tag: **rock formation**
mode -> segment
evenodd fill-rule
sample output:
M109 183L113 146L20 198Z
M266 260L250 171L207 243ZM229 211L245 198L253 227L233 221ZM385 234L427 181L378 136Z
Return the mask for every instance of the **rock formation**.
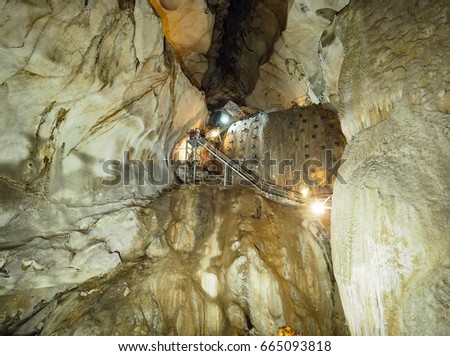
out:
M450 187L448 176L450 170L449 113L450 106L448 86L450 79L448 51L450 44L448 21L449 7L446 1L431 2L427 1L373 2L355 1L340 14L341 40L346 54L339 79L340 115L343 130L349 142L344 155L345 161L340 172L348 184L336 184L333 200L332 229L332 248L335 271L351 333L361 335L448 335L450 331L450 265L448 232L450 211L448 203Z
M207 69L208 63L206 55L212 43L213 29L215 21L215 15L205 0L149 0L160 17L163 25L163 30L165 37L173 47L185 73L197 87L201 86L203 76Z
M170 183L169 168L165 159L177 137L187 128L206 117L206 108L202 94L196 90L182 72L170 47L165 48L159 20L147 2L142 0L130 7L131 2L100 1L96 2L73 1L69 4L59 1L12 2L2 3L0 57L2 61L0 85L0 115L2 122L0 168L0 266L1 322L2 328L31 316L36 306L51 300L56 294L90 278L107 272L124 260L142 255L145 251L125 251L120 247L133 241L141 219L129 208L142 205L142 198L155 194ZM133 166L131 160L159 162L153 174L167 178L160 185L138 184L144 173ZM100 183L109 177L103 162L112 160L121 161L122 184L113 186ZM90 231L97 231L91 236L86 235Z
M35 0L0 2L0 311L0 334L88 335L272 335L284 324L305 335L450 335L449 178L450 164L449 1L278 0L147 0L87 1ZM330 239L327 215L319 221L303 207L269 197L247 187L177 186L169 161L173 149L181 145L185 131L208 123L208 109L216 109L230 99L259 111L273 109L230 127L223 147L237 159L260 157L269 149L276 159L293 158L295 168L335 144L337 160L342 155L341 177L334 186Z
M259 66L268 61L272 53L275 41L279 38L286 25L288 2L276 0L257 0L249 1L226 0L216 1L217 5L214 8L216 19L214 28L213 43L208 53L208 69L202 81L202 86L206 93L209 105L216 107L224 104L230 99L240 104L244 103L244 99L252 92L259 77Z
M307 335L339 334L345 332L342 311L335 299L333 278L330 273L327 253L319 234L301 221L302 211L297 207L286 211L285 205L262 198L245 188L221 189L204 186L195 188L183 188L168 192L145 207L124 209L121 214L130 217L139 215L143 224L137 231L130 228L137 238L132 240L121 234L107 244L115 243L123 256L134 262L126 262L107 277L85 283L47 303L40 303L38 312L16 331L21 334L108 335L245 335L249 334L274 335L279 327L287 324ZM85 241L93 241L99 233L95 228L85 234ZM252 215L257 207L261 208L262 215L256 220ZM117 216L105 217L111 225L116 226ZM145 256L137 261L135 251L141 251Z
M335 17L337 13L348 4L349 0L327 1L296 0L292 2L287 21L287 27L280 38L275 44L273 53L269 61L260 67L260 79L257 83L255 89L246 100L247 105L262 109L289 108L295 103L299 105L308 105L312 103L335 101L337 93L337 80L343 58L342 46L336 38L336 28Z
M321 105L273 112L267 114L259 113L246 120L237 122L231 125L227 132L224 142L224 150L230 155L246 162L248 168L255 172L266 181L294 190L299 191L305 188L324 193L331 193L333 184L336 177L339 164L346 142L340 128L338 117L334 112L327 110Z
M150 0L163 20L165 36L174 47L186 73L196 86L205 90L209 107L216 108L230 100L259 109L290 108L293 104L304 105L314 103L337 102L337 81L343 58L342 44L337 38L336 14L348 4L349 0L327 1L298 0L294 1L266 0L241 1L235 0L222 0L170 1Z

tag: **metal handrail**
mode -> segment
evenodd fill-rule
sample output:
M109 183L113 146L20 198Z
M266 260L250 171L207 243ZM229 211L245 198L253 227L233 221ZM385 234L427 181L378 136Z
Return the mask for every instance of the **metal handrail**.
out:
M204 148L226 166L224 168L228 167L245 180L249 181L251 185L258 189L267 193L275 195L299 203L306 203L307 199L300 194L296 192L274 184L271 184L262 179L258 176L248 171L244 171L239 163L218 149L210 142L203 137L196 139L200 146Z

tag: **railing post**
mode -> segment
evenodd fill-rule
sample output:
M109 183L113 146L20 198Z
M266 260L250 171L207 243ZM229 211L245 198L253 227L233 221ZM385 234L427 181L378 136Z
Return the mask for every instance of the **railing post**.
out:
M193 182L195 185L197 156L198 156L197 148L200 147L200 158L203 148L224 164L224 186L231 184L232 186L233 172L235 172L241 177L250 182L253 186L261 191L266 193L267 196L274 195L298 202L301 204L305 202L304 198L298 194L292 191L289 191L276 185L272 185L263 180L259 176L255 176L253 172L249 172L243 169L240 163L237 163L224 153L219 150L215 147L207 140L199 137L198 139L189 141L188 144L192 146L194 151L193 154L193 162L194 166L193 171L194 175ZM188 155L187 148L186 146L186 155Z
M186 142L185 149L185 153L184 176L184 183L187 184L187 178L188 160L188 149L189 143L187 139Z
M196 170L197 152L197 142L195 139L194 144L194 148L193 165L193 183L195 186L196 178Z
M228 174L228 166L225 162L224 167L224 186L227 186Z

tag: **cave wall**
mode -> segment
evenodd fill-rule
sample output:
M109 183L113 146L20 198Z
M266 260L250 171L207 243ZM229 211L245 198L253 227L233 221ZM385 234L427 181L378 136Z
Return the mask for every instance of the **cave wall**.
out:
M337 95L337 82L341 65L344 55L340 41L335 37L337 32L335 18L337 13L343 9L349 2L348 0L294 0L290 5L287 21L287 25L281 36L276 42L269 61L260 67L260 77L253 91L245 101L248 106L264 109L283 108L290 108L294 103L298 105L306 105L330 102L334 102Z
M307 107L298 107L287 110L256 114L245 120L232 124L228 130L223 145L225 152L234 158L248 163L247 167L268 182L299 191L303 188L314 189L315 193L331 193L334 180L332 176L337 174L337 163L341 158L346 142L341 130L337 114L325 108L320 104Z
M204 96L192 86L182 72L170 47L164 44L160 21L147 1L35 1L1 2L0 29L0 118L2 129L0 133L0 299L0 321L1 325L26 319L38 303L46 303L57 293L97 275L103 274L129 258L145 252L124 252L121 246L134 239L141 224L139 216L124 208L142 205L142 200L157 193L171 182L169 168L164 161L177 138L187 128L202 121L207 115ZM112 179L102 168L105 160L119 160L124 164L124 155L130 159L155 160L160 164L154 175L166 174L169 180L159 185L139 182L137 172L131 169L129 183L112 186L101 184L103 178Z
M18 334L69 335L275 335L279 327L287 324L304 335L346 334L345 322L330 268L328 252L323 235L309 223L303 223L303 212L297 205L286 209L285 205L263 198L246 188L219 189L205 186L195 187L190 186L170 191L141 208L135 207L122 211L127 215L139 215L143 224L135 241L122 240L127 251L140 251L144 257L130 260L102 279L93 279L44 304L37 306L33 317L14 330ZM86 237L93 240L97 232L91 231ZM258 209L261 213L258 218L253 217Z
M195 85L200 88L204 74L207 70L208 62L206 55L212 43L213 31L215 20L215 14L210 8L207 1L203 0L150 0L150 2L160 17L162 22L164 35L173 47L184 72Z
M401 2L393 4L381 3L379 11L374 11L376 6L358 1L339 16L340 33L339 38L344 43L345 57L339 79L339 89L343 132L349 139L362 130L387 119L393 107L398 103L404 103L413 111L426 114L435 112L445 114L449 112L450 102L450 94L448 90L449 75L448 64L445 54L449 46L448 31L448 4L444 1L431 2L427 1Z
M450 72L449 54L450 39L448 35L449 5L447 1L383 1L377 2L353 1L339 16L340 38L346 53L339 80L340 114L343 130L349 142L344 154L345 161L340 171L347 184L336 183L333 199L332 222L332 240L333 262L346 316L351 333L357 335L450 335L450 303L450 243L448 231L450 211L448 203L450 187L448 175L450 169L449 92Z
M274 44L286 27L289 1L275 0L253 0L249 1L225 0L209 2L216 15L213 33L213 42L207 54L208 62L208 68L202 80L202 88L206 93L208 105L212 107L218 107L224 105L228 100L232 100L241 105L245 103L245 98L252 92L259 78L259 66L268 61L273 51Z
M205 100L182 73L175 54L163 38L160 20L146 1L34 1L3 2L0 18L0 118L3 129L0 134L0 332L55 334L253 334L272 334L280 324L287 324L307 335L341 333L343 329L333 279L318 237L295 211L240 190L226 192L214 189L165 193L161 200L147 200L165 186L139 185L133 169L129 186L106 187L99 180L107 176L101 165L108 159L124 160L124 151L130 159L164 159L182 131L200 123L207 115ZM246 104L263 107L288 106L291 101L331 101L336 104L347 140L341 174L346 182L337 182L333 198L332 243L334 271L351 333L355 335L449 335L450 273L448 229L449 209L449 67L448 5L446 1L382 1L376 3L356 0L342 10L346 2L325 1L293 2L284 35L275 45L275 53L260 73L253 68L269 59L271 42L260 41L265 35L244 34L258 44L256 54L247 57L253 67L243 74L244 82L236 86L233 76L224 82L226 90L211 86L229 100L235 93L244 94L256 83L256 89ZM276 41L285 21L277 19L279 27L267 37ZM239 68L239 53L231 55L232 67ZM244 152L253 153L250 141L242 141ZM270 146L282 154L282 139ZM242 127L238 141L251 137ZM263 209L261 219L251 217L259 208ZM85 280L109 273L106 279ZM157 173L170 173L165 164ZM276 11L266 15L274 20ZM205 51L205 43L195 51ZM279 126L289 129L289 122Z
M342 45L336 35L339 30L336 21L336 14L348 4L349 0L254 0L250 1L226 0L186 0L180 1L164 0L149 0L161 17L165 36L173 46L186 74L196 86L205 90L209 106L213 109L225 104L229 100L258 109L289 108L294 104L305 105L331 102L336 105L338 76L344 55Z

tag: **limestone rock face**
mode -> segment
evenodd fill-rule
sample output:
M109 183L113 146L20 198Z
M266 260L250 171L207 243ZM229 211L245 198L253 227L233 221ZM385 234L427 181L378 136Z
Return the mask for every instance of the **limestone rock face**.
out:
M287 108L291 107L294 102L300 105L333 101L333 96L337 96L337 80L343 58L342 46L336 36L335 15L345 7L349 1L345 0L334 1L328 0L317 1L313 0L294 0L290 9L287 21L287 27L275 44L273 53L269 61L260 67L260 78L253 92L246 100L247 105L263 109L270 109L278 107Z
M251 334L274 335L280 326L288 325L306 335L340 334L346 332L339 300L335 291L326 247L328 238L306 219L302 210L296 206L291 207L260 197L247 188L239 187L224 189L202 186L184 188L165 193L146 207L135 210L143 223L138 233L142 244L140 249L146 256L123 264L107 277L92 280L36 308L34 316L24 324L17 323L14 332L19 334L70 335L96 334L175 335L222 335ZM259 206L262 213L259 218L251 217ZM3 299L13 306L17 299Z
M223 105L229 100L261 109L270 109L276 107L290 108L294 102L300 105L329 102L336 104L337 92L337 82L343 58L342 44L336 35L340 29L335 20L336 14L348 4L349 0L296 0L292 1L278 0L235 1L225 0L189 0L175 1L149 0L162 18L166 38L173 45L187 75L198 87L202 87L207 94L208 104L213 108Z
M207 69L207 62L206 55L211 45L215 16L208 6L207 1L203 0L150 0L150 2L155 8L162 20L164 35L173 46L176 54L182 65L185 73L198 87L200 87L203 76Z
M344 154L346 160L340 172L347 184L336 183L333 199L332 222L332 240L333 262L345 312L351 333L361 335L448 335L450 331L450 283L449 230L450 151L448 91L450 61L447 54L450 43L448 24L449 5L446 1L426 1L372 2L353 1L338 18L342 31L342 41L346 54L339 82L343 130L350 142Z
M414 2L402 1L394 3L383 2L376 5L360 1L345 9L339 16L338 21L340 29L339 36L346 54L339 80L339 93L343 132L349 139L362 130L378 123L389 117L391 109L399 102L407 103L413 111L428 113L433 112L450 113L450 93L448 89L450 78L447 55L449 43L448 28L449 7L447 1L418 1Z
M105 273L120 263L144 255L147 241L136 239L136 230L146 229L133 209L140 206L143 198L155 194L170 183L169 168L165 159L177 138L187 128L207 116L203 95L196 90L182 72L170 47L165 49L160 21L146 0L131 1L62 1L2 2L0 21L0 118L2 129L0 135L0 287L1 303L0 324L19 321L28 316L39 301L49 301L57 293L97 275ZM155 160L154 176L166 178L158 184L142 182L145 172L129 160ZM122 180L115 185L102 183L113 178L105 168L104 161L115 160Z

